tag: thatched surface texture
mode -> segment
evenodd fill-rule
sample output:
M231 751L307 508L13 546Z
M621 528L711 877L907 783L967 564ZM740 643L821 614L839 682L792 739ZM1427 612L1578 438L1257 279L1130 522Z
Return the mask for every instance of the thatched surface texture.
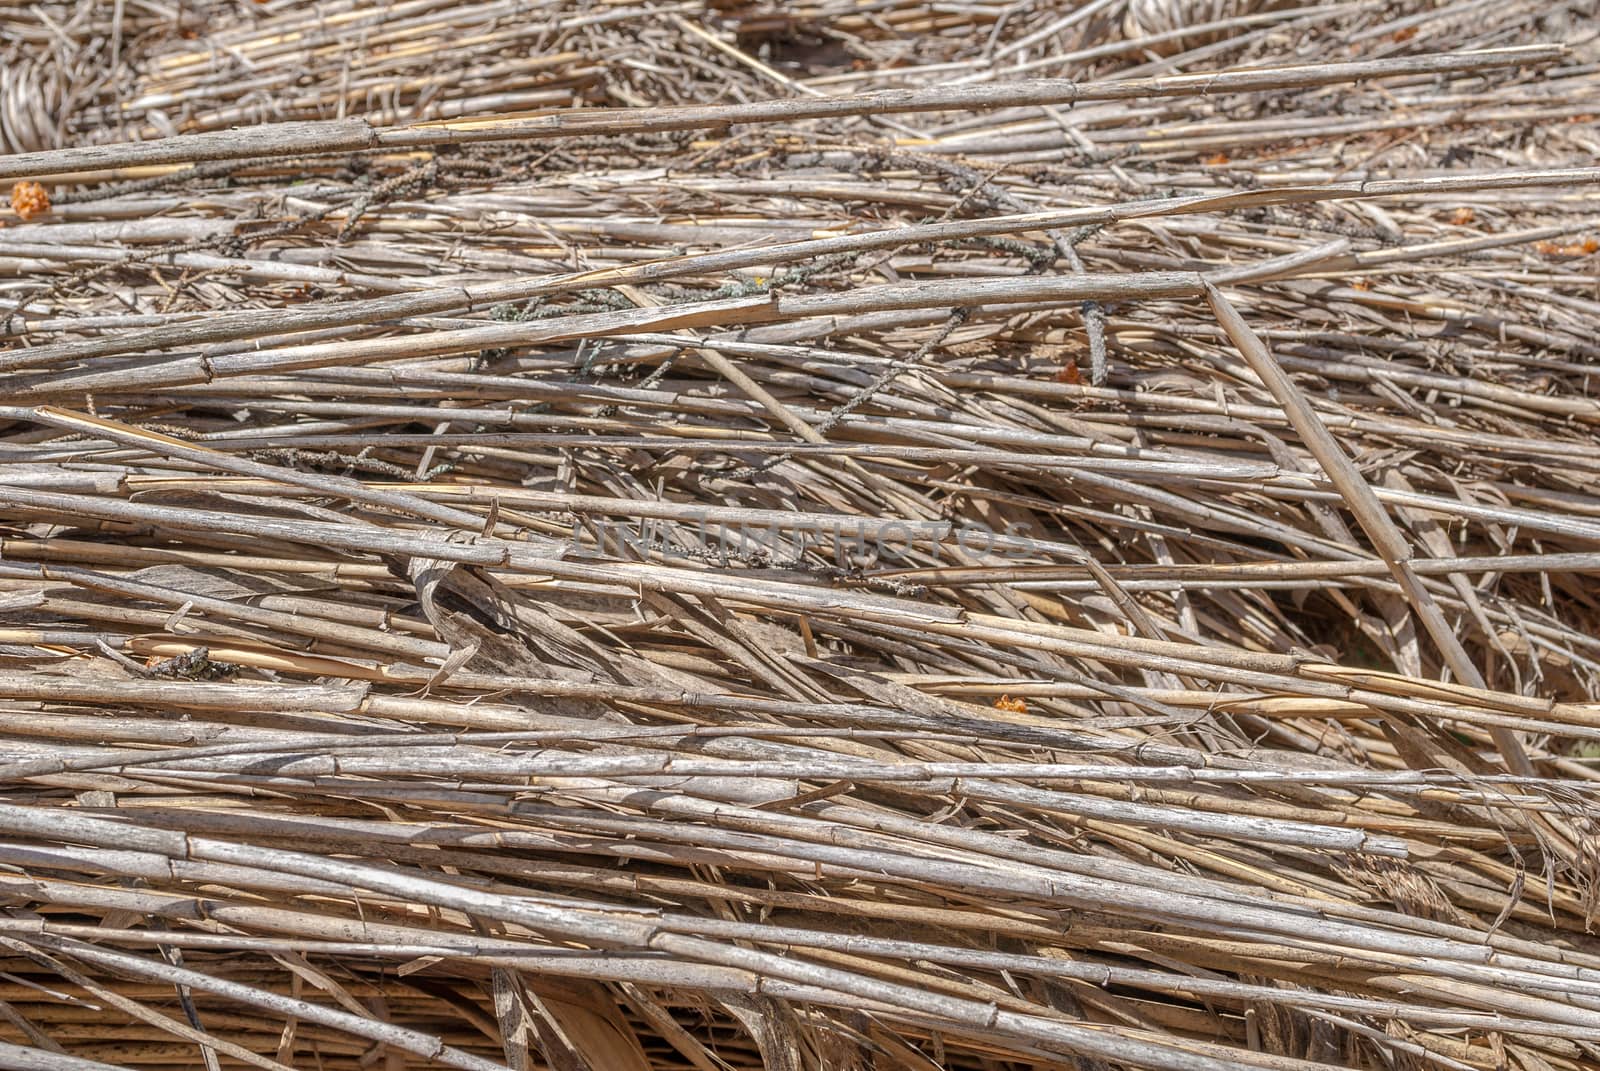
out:
M1563 1071L1600 1067L1596 758L1600 756L1600 47L1595 3L930 2L644 3L83 2L0 6L0 176L21 187L0 244L0 1067L888 1071L1449 1069Z

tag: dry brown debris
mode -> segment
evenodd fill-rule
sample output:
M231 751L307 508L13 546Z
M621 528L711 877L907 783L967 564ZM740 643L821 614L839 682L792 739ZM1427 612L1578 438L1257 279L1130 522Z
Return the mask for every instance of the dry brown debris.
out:
M55 209L0 229L0 1067L230 1067L671 1069L1426 1068L1580 1071L1600 1065L1596 764L1600 749L1600 471L1595 279L1600 81L1593 3L1299 5L1234 1L722 4L82 2L0 6L0 175L51 186Z

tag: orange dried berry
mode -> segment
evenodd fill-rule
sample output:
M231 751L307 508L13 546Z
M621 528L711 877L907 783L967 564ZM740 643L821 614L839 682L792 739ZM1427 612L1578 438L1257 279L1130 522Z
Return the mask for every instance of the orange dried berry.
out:
M1391 36L1391 40L1398 42L1403 42L1415 37L1419 29L1415 26L1409 26L1396 31Z
M1022 699L1003 695L992 704L997 709L1015 713L1027 713L1027 703Z
M1081 375L1075 363L1069 363L1064 365L1056 372L1055 377L1056 382L1071 385L1081 385Z
M1600 239L1590 236L1583 239L1578 245L1582 253L1587 254L1592 254L1600 250Z
M1474 209L1468 206L1462 206L1454 210L1450 217L1450 222L1455 225L1460 226L1464 226L1473 223L1476 217Z
M10 202L13 211L24 221L30 220L36 216L48 213L52 207L45 186L37 182L24 180L16 183L11 191Z
M1225 152L1218 152L1202 157L1201 163L1207 166L1221 166L1230 163L1230 156Z

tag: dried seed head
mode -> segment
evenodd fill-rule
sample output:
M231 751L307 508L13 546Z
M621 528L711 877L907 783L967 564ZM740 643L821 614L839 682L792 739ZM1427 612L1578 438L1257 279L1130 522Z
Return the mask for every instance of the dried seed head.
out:
M10 199L12 210L24 221L30 220L36 216L48 213L51 207L49 196L44 186L37 181L18 181L13 187Z

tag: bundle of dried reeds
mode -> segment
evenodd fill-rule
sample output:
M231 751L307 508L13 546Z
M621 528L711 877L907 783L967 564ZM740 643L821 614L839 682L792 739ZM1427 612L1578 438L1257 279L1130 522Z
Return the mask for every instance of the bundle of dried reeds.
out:
M1596 759L1600 754L1600 404L1596 400L1600 57L1593 3L815 3L805 5L83 2L1 7L0 180L41 183L0 231L0 1068L322 1067L631 1069L1380 1068L1600 1068Z

